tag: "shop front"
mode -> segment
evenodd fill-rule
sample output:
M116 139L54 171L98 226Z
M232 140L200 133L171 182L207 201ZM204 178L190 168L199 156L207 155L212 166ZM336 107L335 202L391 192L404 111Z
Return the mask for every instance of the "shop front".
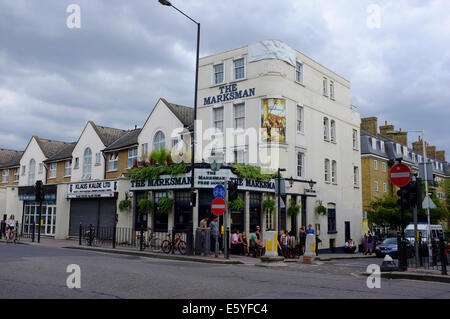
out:
M19 187L18 191L19 193L19 200L23 201L22 232L29 235L32 231L32 224L40 225L41 229L40 231L42 235L54 236L56 232L56 203L57 189L56 185L43 185L44 199L41 207L39 202L35 200L35 190L34 186ZM39 212L41 216L39 221ZM37 229L35 229L36 233Z
M95 227L111 228L115 225L117 210L117 201L119 184L119 180L105 180L101 181L95 181L75 183L68 184L68 190L67 197L70 201L70 209L69 236L78 236L80 224L87 226L92 225Z

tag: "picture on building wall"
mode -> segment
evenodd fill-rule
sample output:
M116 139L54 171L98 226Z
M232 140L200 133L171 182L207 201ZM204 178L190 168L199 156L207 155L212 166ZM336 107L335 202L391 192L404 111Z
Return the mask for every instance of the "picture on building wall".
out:
M286 103L285 99L273 98L262 99L261 120L261 138L263 142L267 142L286 143Z

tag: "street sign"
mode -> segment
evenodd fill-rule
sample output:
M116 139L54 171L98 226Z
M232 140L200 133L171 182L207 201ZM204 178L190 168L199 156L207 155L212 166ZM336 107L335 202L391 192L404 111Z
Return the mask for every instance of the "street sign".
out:
M219 216L223 215L226 210L226 203L224 199L220 198L215 198L217 199L214 199L211 205L211 209L213 214L217 216Z
M395 185L399 187L402 187L406 185L410 182L411 178L411 171L408 166L407 166L403 164L395 164L391 169L389 175L391 182Z
M219 184L220 185L216 185L213 190L213 194L215 198L224 198L225 196L225 188L224 186Z
M432 209L437 208L435 204L429 196L427 195L423 201L422 204L422 208L424 209L428 209L426 208Z

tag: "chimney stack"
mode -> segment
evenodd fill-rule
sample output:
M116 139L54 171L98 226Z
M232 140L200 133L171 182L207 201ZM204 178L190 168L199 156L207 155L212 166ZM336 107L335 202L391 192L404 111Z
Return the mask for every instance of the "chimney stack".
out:
M377 117L369 117L367 118L362 118L361 121L361 129L363 129L367 131L371 134L377 136Z
M387 132L394 131L394 127L393 125L389 125L388 126L387 121L385 121L385 125L384 126L380 126L379 128L380 130L380 134L386 136L387 136Z
M436 151L436 159L438 159L445 162L446 161L445 158L445 151L443 150L438 150L440 151Z

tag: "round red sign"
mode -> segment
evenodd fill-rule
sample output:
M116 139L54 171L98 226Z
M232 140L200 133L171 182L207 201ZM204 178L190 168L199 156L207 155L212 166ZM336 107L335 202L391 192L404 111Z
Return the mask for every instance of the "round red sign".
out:
M411 178L411 171L408 166L407 166L403 164L396 164L391 168L389 176L392 183L398 187L402 187L406 185L410 182Z
M225 212L226 208L226 203L224 199L220 198L215 198L212 203L211 206L212 213L217 216L221 216Z

